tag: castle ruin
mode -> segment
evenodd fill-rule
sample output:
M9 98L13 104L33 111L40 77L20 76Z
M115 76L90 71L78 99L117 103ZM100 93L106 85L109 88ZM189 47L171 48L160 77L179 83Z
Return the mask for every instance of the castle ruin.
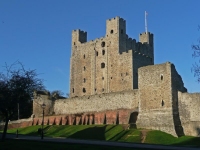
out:
M139 128L154 129L161 130L176 136L188 135L197 136L200 134L200 117L197 115L200 114L200 93L189 93L188 94L181 77L177 72L174 65L169 62L154 65L154 47L153 34L144 32L139 35L139 42L129 37L126 33L126 21L119 17L115 17L106 21L106 32L105 36L91 41L87 41L87 32L76 30L72 30L72 47L70 73L70 98L64 99L51 100L48 94L35 93L33 104L33 113L35 117L32 124L41 124L41 118L42 113L41 104L45 103L47 106L45 109L45 124L58 124L62 125L67 124L71 125L84 124L128 124L136 126Z

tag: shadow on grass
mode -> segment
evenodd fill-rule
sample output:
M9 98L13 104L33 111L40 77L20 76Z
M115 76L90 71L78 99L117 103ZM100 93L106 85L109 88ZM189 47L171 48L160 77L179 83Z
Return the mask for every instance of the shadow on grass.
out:
M122 131L120 132L110 139L108 140L113 141L117 141L121 139L122 137L128 133L128 131Z
M106 139L105 137L105 133L104 135L106 128L106 126L101 126L103 127L94 126L96 127L92 127L79 131L78 131L75 133L69 136L69 138L84 139L100 140L104 140Z
M188 138L186 139L185 137L181 137L180 140L173 144L169 144L175 146L183 146L186 147L184 146L189 147L200 147L200 137L194 137Z

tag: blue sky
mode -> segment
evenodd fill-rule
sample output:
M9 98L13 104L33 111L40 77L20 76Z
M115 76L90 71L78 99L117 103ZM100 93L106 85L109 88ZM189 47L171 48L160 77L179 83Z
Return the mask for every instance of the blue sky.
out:
M196 79L191 71L191 66L196 60L192 58L192 54L191 45L197 42L198 37L200 37L200 31L198 31L198 25L200 25L200 0L111 0L103 0L99 1L95 0L0 0L0 71L2 71L5 63L11 64L17 60L23 63L26 69L36 69L39 77L45 80L44 83L48 90L60 90L65 93L69 93L70 62L71 48L71 34L73 29L80 29L88 32L88 41L105 35L106 25L106 20L118 16L122 17L126 20L127 30L127 34L138 41L138 35L145 31L144 20L144 11L148 11L148 30L154 34L155 64L163 63L167 61L174 63L179 74L181 75L185 85L189 92L199 92L200 83L197 83Z

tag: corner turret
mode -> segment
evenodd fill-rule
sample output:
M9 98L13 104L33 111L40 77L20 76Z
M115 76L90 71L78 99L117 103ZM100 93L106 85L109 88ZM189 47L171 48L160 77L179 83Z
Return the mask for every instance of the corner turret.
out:
M149 32L144 32L139 35L139 40L142 44L146 44L147 48L149 52L148 52L150 55L151 60L152 58L152 64L154 64L154 45L153 38L153 34Z

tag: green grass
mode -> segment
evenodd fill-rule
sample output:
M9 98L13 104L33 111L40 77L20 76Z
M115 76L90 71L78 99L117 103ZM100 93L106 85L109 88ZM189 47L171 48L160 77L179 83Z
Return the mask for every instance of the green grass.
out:
M147 137L145 141L145 143L154 144L172 145L179 146L189 146L200 147L200 138L198 137L187 136L183 136L178 138L164 132L160 131L155 131L156 130L152 131L149 131Z
M68 125L63 126L53 125L51 126L44 126L44 131L45 135L43 136L52 137L62 137L78 139L102 140L111 141L127 142L140 143L141 139L140 135L141 133L140 129L134 129L124 130L122 125L76 125L72 126ZM154 130L150 130L147 134L146 138L145 143L154 144L170 145L181 146L196 146L200 147L200 138L198 137L185 136L178 138L164 132ZM24 128L19 128L19 134L24 134L29 135L40 136L37 131L39 130L37 129L42 127L40 126L32 126ZM10 129L12 130L8 130L8 133L16 133L16 129Z

